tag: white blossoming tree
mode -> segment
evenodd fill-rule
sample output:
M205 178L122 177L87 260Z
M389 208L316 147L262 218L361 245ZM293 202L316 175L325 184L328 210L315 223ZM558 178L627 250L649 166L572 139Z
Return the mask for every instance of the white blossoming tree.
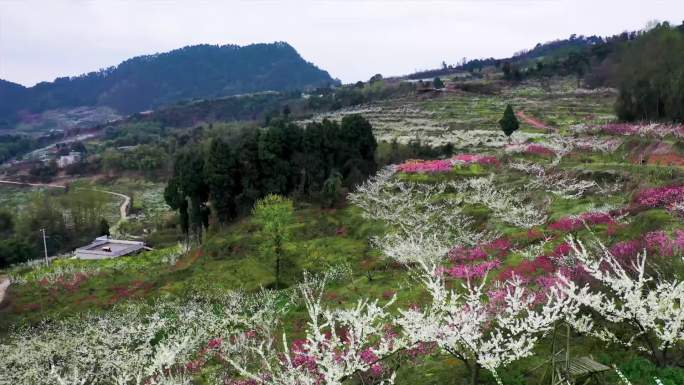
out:
M547 216L544 211L533 204L524 202L525 198L529 192L524 190L516 192L499 187L495 185L493 174L487 177L475 178L450 182L451 187L456 191L463 196L463 200L468 203L481 204L489 208L492 212L493 217L502 221L502 222L523 228L531 228L542 224L546 222Z
M118 307L102 315L86 316L24 329L14 333L0 345L0 384L6 385L15 384L108 384L124 385L161 384L190 384L192 375L188 366L211 339L225 339L244 328L270 328L278 314L273 296L262 296L257 304L247 300L241 293L232 293L212 304L202 300L192 300L186 303L160 300L152 307L134 303ZM238 354L238 350L230 350L234 354Z
M403 235L414 233L438 233L442 234L453 242L477 241L476 233L470 230L472 220L462 213L462 199L450 193L448 183L428 184L404 182L394 177L394 168L390 166L382 170L363 184L348 198L350 202L362 209L366 218L382 221L390 227L390 232Z
M238 361L232 357L227 359L242 377L250 380L257 384L282 385L339 385L352 377L372 370L378 375L378 384L389 384L394 382L394 373L386 373L380 366L381 360L396 353L405 347L402 339L387 333L387 327L392 325L392 316L387 309L394 302L394 298L381 307L376 300L360 300L350 309L329 309L321 303L326 280L309 280L300 286L301 293L309 318L306 330L305 339L295 346L290 346L284 334L282 338L283 349L282 353L275 348L274 338L267 338L260 343L253 344L247 352L249 358Z
M562 291L573 301L580 305L583 312L568 318L579 331L590 334L604 341L619 343L649 354L658 365L670 364L673 350L681 349L684 342L684 281L649 276L646 271L646 252L641 253L631 266L625 266L600 243L591 251L581 242L570 238L568 242L573 250L574 255L588 273L602 285L598 287L587 285L581 286L570 280L563 278ZM617 330L624 330L624 334L618 335Z
M538 304L538 294L528 290L519 279L513 279L497 289L498 295L488 290L486 276L477 285L469 280L458 285L460 290L450 289L439 269L448 249L436 237L417 235L403 241L396 239L385 247L384 253L397 261L414 267L414 272L433 300L421 309L413 308L401 311L401 315L396 322L401 326L408 344L423 343L434 343L447 353L462 361L470 373L470 384L478 384L481 368L489 370L501 384L497 370L517 360L531 355L536 344L563 316L570 304L566 297L553 290L546 294L546 300Z

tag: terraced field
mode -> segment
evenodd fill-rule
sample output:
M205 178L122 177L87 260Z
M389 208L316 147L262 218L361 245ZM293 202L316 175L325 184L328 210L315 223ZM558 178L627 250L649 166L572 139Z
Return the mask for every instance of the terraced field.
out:
M556 81L551 91L544 91L540 85L532 83L502 89L499 93L491 95L476 94L459 91L448 91L435 96L421 98L399 99L379 102L369 105L313 116L313 120L331 119L340 121L343 116L351 114L362 114L372 123L378 141L391 141L396 138L402 144L416 139L426 144L437 145L451 143L457 148L469 148L475 145L490 147L499 145L505 138L499 131L498 122L507 104L512 104L516 110L539 120L545 125L549 126L551 130L543 130L522 121L522 132L516 133L519 141L539 136L546 131L564 130L579 124L595 125L606 123L615 119L612 109L615 99L614 90L586 90L573 88L570 81Z

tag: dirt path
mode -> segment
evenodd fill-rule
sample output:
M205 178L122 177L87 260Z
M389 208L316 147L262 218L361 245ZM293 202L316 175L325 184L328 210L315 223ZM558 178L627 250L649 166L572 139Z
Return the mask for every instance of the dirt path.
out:
M8 180L0 180L0 184L7 184L23 186L36 187L58 188L66 188L63 185L49 184L33 183L19 182Z
M6 291L9 286L10 286L10 282L9 278L2 276L4 277L0 277L0 306L4 302Z
M131 199L129 196L119 193L106 190L96 189L78 188L80 189L99 192L116 196L123 199L123 201L119 207L119 211L120 217L119 221L112 228L118 228L118 226L128 218L128 213L130 206ZM31 183L19 182L8 180L0 180L0 184L7 184L23 186L36 187L59 188L63 189L66 187L62 185L50 184Z
M122 223L127 220L128 216L128 212L130 209L131 198L129 196L119 193L111 191L106 190L94 189L90 189L91 191L95 191L104 193L116 196L124 199L119 208L120 218L117 223L112 226L111 231L112 232L116 231L121 224Z
M518 111L516 114L518 117L526 123L533 127L538 129L542 129L550 131L551 131L555 130L553 128L545 124L539 120L532 117L528 116L522 111Z

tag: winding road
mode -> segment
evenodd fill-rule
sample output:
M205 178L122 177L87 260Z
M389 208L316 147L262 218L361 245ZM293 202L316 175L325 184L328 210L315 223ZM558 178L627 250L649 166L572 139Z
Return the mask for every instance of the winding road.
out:
M118 228L122 222L124 222L128 217L128 212L130 208L131 199L129 196L119 193L111 191L98 189L94 189L78 188L80 189L99 192L116 196L123 199L123 201L119 207L120 218L114 226L112 226L112 231ZM63 189L67 187L62 185L50 184L29 183L19 182L8 180L0 180L0 184L6 184L23 186L34 187L59 188ZM0 304L1 306L5 298L6 292L11 283L9 278L5 277L0 277ZM35 261L43 262L42 258Z
M111 191L98 189L81 188L77 188L79 189L99 192L116 196L123 199L123 201L119 207L119 211L120 217L119 221L112 228L118 228L118 226L128 218L128 212L130 208L131 199L129 196L119 193ZM9 180L0 180L0 184L7 184L23 186L34 187L57 188L65 189L66 187L62 185L52 184L29 183L13 181Z

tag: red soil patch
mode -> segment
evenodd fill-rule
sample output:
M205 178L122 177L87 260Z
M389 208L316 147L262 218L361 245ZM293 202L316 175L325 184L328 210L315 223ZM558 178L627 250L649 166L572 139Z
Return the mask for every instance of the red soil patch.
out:
M648 159L647 163L650 164L662 165L673 166L684 166L684 157L673 153L667 154L657 154L651 155Z
M17 308L18 313L22 313L26 312L35 311L41 308L41 305L36 303L27 303L29 304L20 305L16 305L16 310Z
M638 164L642 162L651 165L674 166L684 166L684 156L681 155L669 144L661 142L657 142L644 146L638 146L632 149L629 158L633 163Z
M553 129L539 120L532 117L527 116L523 111L518 111L516 114L519 119L533 127L539 129L549 130L553 130Z
M77 299L75 302L76 304L87 303L97 303L99 299L97 296L93 294L82 298Z
M132 281L126 286L116 286L110 287L110 291L114 291L115 294L109 299L108 304L113 304L121 300L122 300L134 297L140 297L144 295L150 291L153 286L151 283L147 283L143 281L139 281Z
M193 251L188 258L182 257L180 259L176 264L174 267L174 270L180 270L185 269L189 267L193 264L204 254L203 250L200 248Z

